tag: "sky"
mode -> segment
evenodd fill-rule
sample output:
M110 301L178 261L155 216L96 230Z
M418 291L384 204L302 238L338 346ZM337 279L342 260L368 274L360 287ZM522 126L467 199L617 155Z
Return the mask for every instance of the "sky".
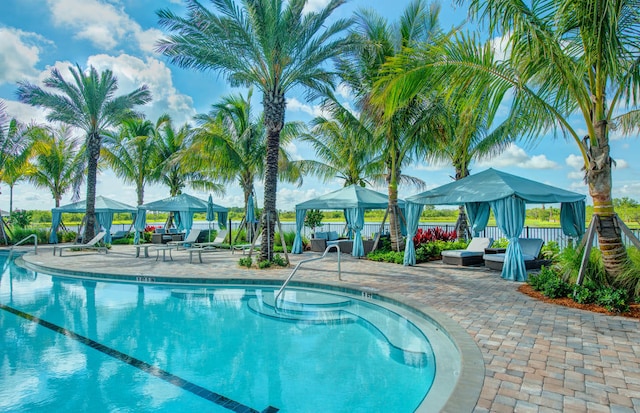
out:
M119 87L117 94L127 93L143 84L149 85L154 101L138 108L153 122L163 113L169 113L177 126L190 121L195 114L208 112L210 105L229 93L246 93L245 89L233 89L216 73L182 69L173 65L163 56L154 52L155 42L164 36L155 13L158 9L168 9L180 13L184 10L181 0L2 0L2 12L0 16L0 100L4 101L10 115L25 123L36 122L45 123L45 111L17 102L16 91L18 82L25 81L40 85L54 67L65 73L70 65L93 66L100 70L111 69L117 78ZM488 161L472 163L470 173L476 173L491 167L513 174L588 195L581 170L582 161L576 143L549 135L532 142L516 142L501 155ZM637 160L640 153L640 141L637 136L622 137L614 133L611 139L611 156L616 162L613 172L613 197L640 200L640 177ZM277 208L281 210L293 210L296 204L340 188L341 181L322 182L307 176L302 186L278 183ZM336 17L348 17L358 9L369 8L395 22L410 0L351 0L335 12ZM14 188L13 209L49 209L55 205L49 192L26 183L19 183ZM132 205L137 204L134 184L125 184L108 169L98 176L97 194L113 198ZM425 180L427 190L451 182L454 171L449 165L431 165L421 160L402 172ZM287 99L286 121L309 121L322 112L319 101L307 101L300 95L291 94ZM440 18L441 25L446 29L463 23L466 18L466 10L444 0ZM214 202L228 207L243 206L243 196L236 183L228 184L225 196L214 196ZM168 188L160 185L150 185L145 188L145 203L168 197ZM308 146L295 142L288 149L296 159L312 159L314 155ZM0 209L9 210L9 187L0 183ZM422 190L401 186L398 191L401 198L413 195ZM326 4L328 0L309 0L307 9L316 10ZM263 184L257 181L258 206L262 206ZM207 199L208 194L186 188L185 192ZM348 104L349 96L340 89L339 96ZM71 193L63 196L62 205L71 202ZM209 5L209 0L202 0L203 4ZM587 131L577 123L576 128ZM386 188L375 188L386 193ZM86 189L81 190L82 200Z

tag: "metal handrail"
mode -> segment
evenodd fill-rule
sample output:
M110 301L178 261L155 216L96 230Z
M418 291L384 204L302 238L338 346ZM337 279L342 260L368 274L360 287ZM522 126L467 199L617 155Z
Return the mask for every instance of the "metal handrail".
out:
M322 256L308 259L300 261L295 267L292 272L285 281L276 294L274 298L274 306L277 308L278 299L281 294L301 265L305 263L317 260L323 259L331 249L331 248L335 247L337 251L338 275L338 280L342 281L341 277L340 260L340 256L341 252L340 248L338 244L328 245Z
M24 238L15 244L10 248L10 251L6 261L5 262L7 265L10 261L15 247L20 245L25 242L29 239L33 237L34 239L34 254L38 255L37 254L37 244L38 240L36 234L30 234L30 235ZM5 266L6 269L6 265Z

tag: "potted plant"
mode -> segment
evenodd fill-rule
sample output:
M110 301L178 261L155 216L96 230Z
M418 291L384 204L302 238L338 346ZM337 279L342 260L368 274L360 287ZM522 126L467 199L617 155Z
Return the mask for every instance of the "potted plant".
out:
M312 233L312 238L315 237L315 228L323 225L321 222L324 217L323 213L317 209L311 209L306 212L304 223L305 226L311 229Z

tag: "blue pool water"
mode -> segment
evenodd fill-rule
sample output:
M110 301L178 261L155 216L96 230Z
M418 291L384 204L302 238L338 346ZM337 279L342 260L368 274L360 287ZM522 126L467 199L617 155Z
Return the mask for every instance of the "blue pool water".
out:
M420 405L433 382L436 366L431 344L411 322L395 313L350 295L288 288L280 310L273 309L273 287L245 286L241 287L221 286L147 285L64 278L33 272L11 264L2 274L0 281L0 411L9 412L255 412L412 412Z

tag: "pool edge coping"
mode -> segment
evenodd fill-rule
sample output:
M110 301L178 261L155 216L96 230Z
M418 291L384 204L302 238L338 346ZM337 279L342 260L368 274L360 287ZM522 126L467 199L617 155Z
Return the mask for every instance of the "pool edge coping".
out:
M450 395L440 410L442 412L472 412L477 405L485 379L485 368L483 355L477 344L465 329L448 316L431 307L396 293L381 293L377 290L363 286L347 283L342 284L332 281L293 280L289 284L293 286L308 288L318 287L322 289L357 295L371 294L377 301L390 303L409 311L438 325L455 346L460 355L460 372ZM283 280L275 279L219 277L210 277L206 278L198 277L174 277L163 275L119 275L108 273L92 272L64 269L48 266L30 261L31 253L20 254L19 258L27 269L49 273L53 275L100 279L108 281L117 281L153 284L229 284L242 285L246 284L281 285ZM429 398L425 398L414 412L421 413L433 412L426 404Z

